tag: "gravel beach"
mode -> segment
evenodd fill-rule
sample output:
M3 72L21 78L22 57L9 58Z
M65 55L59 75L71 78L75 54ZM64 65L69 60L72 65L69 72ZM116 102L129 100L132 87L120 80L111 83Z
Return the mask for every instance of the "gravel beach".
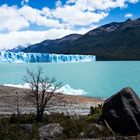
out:
M27 93L29 90L30 89L17 88L13 87L5 86L0 85L0 114L3 115L16 113L16 98L15 94L13 94L16 90L18 93L19 102L20 112L23 113L34 113L36 110L35 106L32 104L30 100L28 100L25 98ZM99 98L95 98L79 96L70 95L66 95L62 94L63 96L63 101L62 101L55 106L58 108L49 112L64 112L65 114L69 113L71 115L75 114L78 115L84 115L88 114L91 106L98 106L96 105L101 104L105 101ZM47 107L46 109L46 113L50 113L47 111Z

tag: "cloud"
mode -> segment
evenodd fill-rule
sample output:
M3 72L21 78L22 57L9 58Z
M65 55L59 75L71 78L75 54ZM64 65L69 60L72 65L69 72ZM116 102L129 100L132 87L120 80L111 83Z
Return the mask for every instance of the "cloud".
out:
M133 14L129 13L128 12L125 16L125 18L132 18L133 16Z
M17 11L21 14L19 15L21 15L25 18L24 19L31 24L35 24L39 26L51 27L56 28L64 28L65 26L65 24L61 24L59 21L59 20L52 19L47 16L46 17L44 13L43 12L43 11L36 9L33 8L28 6L25 6L21 8ZM49 16L49 13L48 14Z
M9 7L6 5L4 5L0 7L0 31L6 30L11 31L13 31L23 29L29 27L29 25L30 25L26 19L22 16L21 15L19 12L17 7L15 6Z
M20 8L16 7L18 6L13 6L9 7L9 6L5 4L0 7L0 31L16 31L29 28L31 24L36 24L38 26L44 26L50 28L64 28L68 27L68 24L62 23L59 22L61 21L54 19L52 19L47 16L49 14L48 12L46 16L45 14L47 13L43 13L43 11L36 9L35 9L31 7L26 5Z
M100 12L96 13L94 12L86 11L78 10L80 9L74 6L73 7L71 6L67 6L65 7L59 7L51 13L52 15L52 17L56 17L60 19L65 23L67 23L71 25L71 26L82 25L84 26L89 25L93 23L98 22L102 19L103 19L109 14L105 12Z
M54 9L50 9L49 7L42 7L42 9L37 9L32 7L28 5L29 1L30 0L22 0L21 3L22 7L4 5L0 6L0 43L1 41L0 49L5 48L12 48L17 46L18 45L23 45L27 43L35 43L41 41L45 39L58 38L71 33L84 33L90 29L94 28L100 21L108 16L109 16L110 10L118 7L119 8L126 8L129 2L130 3L135 4L135 3L139 1L140 0L67 0L63 5L61 1L62 0L56 0L56 5ZM28 31L31 30L32 25L36 26L37 27L43 26L47 31ZM129 13L124 16L127 17L132 17L131 13Z
M72 4L76 2L78 0L67 0L66 3L67 4Z
M138 0L130 0L127 2L134 3L134 4L140 1Z
M27 5L28 5L29 1L30 0L22 0L21 3L22 6Z
M93 11L98 10L107 10L119 7L120 8L124 8L126 7L128 3L135 3L139 1L140 0L68 0L67 2L68 6L70 3L74 3L71 7L73 6L76 7L81 10Z
M43 26L49 28L69 29L72 28L74 29L77 26L88 26L93 25L101 20L105 18L109 15L109 10L110 10L117 7L124 8L127 6L127 3L135 3L139 1L137 0L67 0L65 4L63 6L61 1L59 0L56 1L56 7L53 9L47 8L49 7L44 7L40 10L35 8L30 7L30 6L26 4L30 1L28 0L22 0L22 7L13 6L3 5L0 8L0 31L2 30L15 31L22 30L26 28L27 29L33 24L37 26Z
M73 33L78 33L82 34L85 33L91 29L92 28L83 28L81 29L76 31L68 29L50 29L46 31L13 31L9 33L6 33L0 34L0 40L1 44L0 46L0 50L5 49L3 50L7 49L11 49L19 45L33 44L36 43L40 42L47 39L53 39L60 38L66 35Z
M56 7L61 7L62 5L62 4L61 0L57 0L55 4L56 4Z

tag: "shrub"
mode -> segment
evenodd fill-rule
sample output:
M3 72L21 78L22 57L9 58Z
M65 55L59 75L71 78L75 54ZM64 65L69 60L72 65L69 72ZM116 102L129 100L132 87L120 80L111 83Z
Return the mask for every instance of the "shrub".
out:
M31 113L32 114L23 114L19 116L15 114L12 114L10 118L10 123L15 124L19 123L22 124L31 124L35 122L35 114Z
M93 107L92 105L90 108L90 115L99 114L100 115L102 111L102 105L100 105Z

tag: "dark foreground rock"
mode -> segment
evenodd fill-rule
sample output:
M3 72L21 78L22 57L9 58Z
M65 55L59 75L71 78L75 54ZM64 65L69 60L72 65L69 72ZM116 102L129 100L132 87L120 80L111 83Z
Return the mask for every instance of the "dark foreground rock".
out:
M140 101L138 97L134 91L133 90L133 89L128 87L123 89L119 92L105 101L103 108L103 110L101 118L102 121L106 121L106 122L108 125L114 132L119 133L123 135L135 135L140 134Z
M32 125L30 124L21 124L20 127L26 132L30 133L31 135L32 131Z
M39 140L55 140L56 139L57 140L63 133L63 128L60 124L56 123L52 123L44 126L41 126L39 129Z
M99 138L85 139L80 139L83 140L140 140L140 136L131 136L127 137L129 136L121 137L123 136L119 136L117 137L107 137ZM78 140L80 140L79 138Z

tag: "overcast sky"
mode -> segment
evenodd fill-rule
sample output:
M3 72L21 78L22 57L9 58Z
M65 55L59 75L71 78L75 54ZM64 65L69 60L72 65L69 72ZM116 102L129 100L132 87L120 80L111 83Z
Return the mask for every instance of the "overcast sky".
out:
M129 18L134 19L140 17L140 0L0 0L0 50L5 49L10 49L15 47L19 45L23 45L36 43L42 41L46 39L51 39L60 38L68 34L74 33L78 33L83 34L90 30L107 23L115 21L119 22L124 21Z

